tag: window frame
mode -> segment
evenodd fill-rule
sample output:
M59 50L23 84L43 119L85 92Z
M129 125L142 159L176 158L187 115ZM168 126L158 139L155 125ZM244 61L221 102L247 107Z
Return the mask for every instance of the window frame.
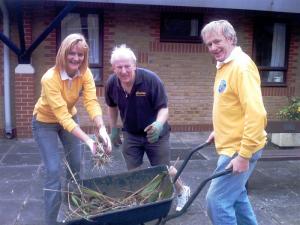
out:
M98 16L99 34L98 33L99 41L99 63L90 63L89 61L89 67L91 70L94 69L98 69L99 71L100 80L96 81L95 79L95 85L98 86L104 86L103 65L103 41L104 29L103 12L101 9L97 9L85 8L84 10L80 9L75 9L68 13L75 13L80 15L81 22L87 19L87 15L91 14L95 14ZM61 22L57 30L57 51L62 41L61 38ZM82 25L81 29L81 33L86 37L84 38L88 39L88 34L85 28L84 30Z
M257 36L261 36L257 34L257 27L260 26L270 25L270 24L274 25L276 23L284 23L286 27L286 38L285 43L286 41L285 55L284 66L282 67L270 66L261 66L256 62L257 67L260 73L266 71L272 72L270 71L279 72L283 72L283 78L282 82L264 82L262 78L261 81L261 85L265 87L286 87L287 85L287 78L288 62L289 54L288 56L290 44L290 28L289 21L286 19L279 19L275 18L271 19L263 18L258 18L254 21L253 34L253 59L256 60L257 49L256 48L256 41L255 41Z
M166 12L161 12L160 17L160 42L168 42L187 43L202 43L201 33L201 29L203 25L203 15L199 13L192 13ZM164 21L167 19L187 19L191 20L195 18L198 19L198 31L197 36L193 37L194 36L185 36L179 37L165 34L163 31L164 31Z

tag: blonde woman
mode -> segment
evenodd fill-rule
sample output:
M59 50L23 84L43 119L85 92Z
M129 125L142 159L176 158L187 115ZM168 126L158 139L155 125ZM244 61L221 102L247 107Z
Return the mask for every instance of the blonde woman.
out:
M34 108L33 115L32 126L34 139L38 144L46 172L46 177L44 185L45 219L47 225L51 225L56 224L57 216L61 202L61 184L60 180L61 174L61 157L58 142L58 137L63 146L65 156L67 161L76 177L78 177L80 169L81 154L80 141L84 142L94 155L96 149L95 142L80 128L76 114L77 112L75 105L78 100L80 95L82 94L84 105L90 117L98 129L99 134L104 141L107 153L111 153L111 143L102 119L102 111L97 99L95 85L92 74L88 66L88 56L89 48L84 37L80 34L69 34L62 42L57 54L55 66L49 69L43 76L41 80L41 94ZM70 179L70 173L66 174Z

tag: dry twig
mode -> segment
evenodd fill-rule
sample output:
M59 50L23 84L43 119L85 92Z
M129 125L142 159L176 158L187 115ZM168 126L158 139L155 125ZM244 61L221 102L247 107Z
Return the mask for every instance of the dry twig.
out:
M103 169L105 165L106 165L112 161L111 156L105 151L105 147L103 143L103 141L99 135L96 135L96 141L95 139L96 145L96 152L93 156L92 158L94 163L94 168L98 169L102 168Z

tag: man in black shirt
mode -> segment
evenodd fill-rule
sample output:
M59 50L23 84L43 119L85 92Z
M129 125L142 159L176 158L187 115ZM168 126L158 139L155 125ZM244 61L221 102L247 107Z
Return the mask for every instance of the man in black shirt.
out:
M167 121L169 114L167 103L167 97L164 85L160 78L152 71L145 69L136 67L136 57L132 50L124 45L119 46L121 47L116 47L112 53L111 58L111 62L114 73L108 79L105 90L105 99L108 106L108 112L110 119L110 124L112 129L111 138L114 143L117 139L117 120L119 111L123 125L123 135L124 139L122 152L129 170L134 169L142 165L145 152L152 166L164 164L170 166L170 150L169 146L170 128ZM180 211L188 199L190 192L190 188L177 181L176 188L179 194L176 211Z

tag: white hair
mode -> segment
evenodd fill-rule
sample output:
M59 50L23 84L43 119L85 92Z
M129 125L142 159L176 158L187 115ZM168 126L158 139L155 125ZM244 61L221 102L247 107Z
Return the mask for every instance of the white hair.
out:
M117 60L124 59L128 59L132 61L135 65L137 60L135 55L133 51L124 44L123 44L119 46L116 46L112 52L110 62L112 66Z
M201 32L201 34L202 40L206 34L209 33L214 32L221 31L225 38L230 39L233 41L233 45L236 45L237 43L237 38L236 33L232 25L226 20L216 20L218 21L213 21L205 25Z

